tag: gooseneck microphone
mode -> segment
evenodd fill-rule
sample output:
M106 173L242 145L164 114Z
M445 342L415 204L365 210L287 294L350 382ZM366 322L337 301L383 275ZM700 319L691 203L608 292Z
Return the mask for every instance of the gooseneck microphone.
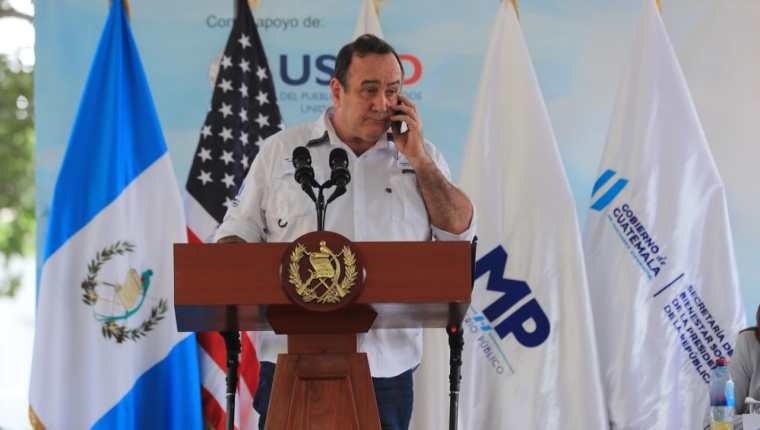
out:
M315 179L315 175L309 150L304 146L298 146L293 150L292 157L292 162L295 169L294 176L295 180L316 205L318 230L323 231L327 205L334 200L346 192L346 185L350 182L351 176L348 167L348 156L346 151L341 148L336 148L332 150L329 156L329 163L331 170L331 178L323 184L319 184ZM333 193L325 203L324 189L334 187ZM318 194L315 195L314 188L318 189Z
M334 148L329 155L329 163L331 170L331 177L330 181L336 188L335 190L328 200L327 203L331 202L346 192L346 185L350 182L351 176L348 167L348 156L346 151L341 148Z
M300 184L306 182L310 184L313 179L314 181L314 171L311 165L312 162L309 150L303 146L299 146L294 149L292 156L292 162L295 168L295 180Z
M295 169L294 177L297 183L299 183L306 194L314 201L316 201L316 197L313 188L318 185L315 180L315 175L314 170L311 165L312 162L309 150L303 146L297 146L292 153L292 162Z

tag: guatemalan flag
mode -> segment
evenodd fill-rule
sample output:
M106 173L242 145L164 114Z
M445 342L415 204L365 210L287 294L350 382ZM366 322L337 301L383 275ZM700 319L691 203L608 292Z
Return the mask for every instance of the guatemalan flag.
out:
M472 199L478 214L478 251L472 300L463 325L465 332L460 428L466 429L604 429L607 425L592 322L591 309L575 207L548 116L513 5L504 0L499 7L486 57L462 168L461 186Z
M584 242L603 379L612 429L700 429L705 423L708 401L709 372L718 357L731 355L737 332L745 322L736 272L724 189L684 78L654 0L644 0L638 33L620 87L607 141L593 189Z
M195 336L176 331L173 303L172 244L187 240L179 191L147 82L121 1L114 1L94 58L56 186L41 273L30 392L30 419L35 428L66 429L196 429L201 428L199 374Z

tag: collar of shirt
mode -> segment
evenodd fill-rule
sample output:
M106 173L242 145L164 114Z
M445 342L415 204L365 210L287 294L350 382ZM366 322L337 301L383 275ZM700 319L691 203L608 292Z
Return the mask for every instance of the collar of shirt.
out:
M328 145L337 146L337 142L342 143L345 147L350 148L347 144L340 139L337 135L332 124L332 120L334 113L334 107L327 107L322 114L313 124L311 137L306 146L311 147L327 143ZM395 151L396 149L393 140L392 134L389 130L378 140L373 148L386 148Z

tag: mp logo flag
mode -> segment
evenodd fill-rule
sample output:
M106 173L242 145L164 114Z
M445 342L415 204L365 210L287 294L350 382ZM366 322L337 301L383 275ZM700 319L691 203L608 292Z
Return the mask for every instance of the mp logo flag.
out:
M731 356L737 330L744 324L724 189L683 76L654 0L644 1L641 21L625 76L621 81L608 138L592 195L584 240L585 252L606 397L611 429L701 429L706 422L709 374L718 357Z
M120 1L113 3L92 65L56 185L41 273L30 391L30 417L35 428L68 429L98 428L109 429L138 429L153 428L178 429L201 428L199 377L195 336L177 333L173 308L172 244L186 239L179 191L131 30Z
M574 204L543 100L514 8L509 1L500 3L485 61L470 134L465 151L461 183L476 207L479 243L472 302L464 322L465 342L460 424L463 429L603 429L606 421L580 237Z

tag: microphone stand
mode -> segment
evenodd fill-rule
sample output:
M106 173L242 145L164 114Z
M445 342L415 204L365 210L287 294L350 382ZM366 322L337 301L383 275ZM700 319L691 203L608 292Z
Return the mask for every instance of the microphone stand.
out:
M345 187L338 186L331 196L325 202L324 190L338 185L331 179L320 185L318 182L314 181L310 184L303 186L304 190L315 203L317 214L317 231L324 231L324 227L327 205L345 192ZM318 192L316 196L305 190L309 186L313 188L317 188Z
M233 430L234 428L236 387L238 382L238 373L239 355L241 348L240 333L236 330L230 331L223 331L219 333L224 339L226 347L227 366L226 381L226 430ZM237 308L233 306L228 306L226 312L227 326L236 326L237 320Z
M462 321L463 315L457 315L454 322L449 324L446 328L450 350L450 365L449 384L450 388L449 421L449 430L456 430L458 426L458 405L461 377L462 353L464 345L464 333L462 329ZM471 287L474 287L477 241L477 237L474 237L471 246Z
M317 219L317 231L324 231L324 224L326 212L326 206L323 191L325 187L325 183L319 186L318 196L316 201Z
M235 408L235 398L237 382L238 366L238 355L240 351L240 339L239 332L235 331L221 333L225 341L227 357L226 392L226 410L227 414L226 425L226 430L233 430L234 426Z
M461 323L450 325L446 328L450 350L450 365L449 384L450 388L449 419L449 430L456 430L458 425L458 405L461 376L462 354L464 341Z
M295 169L294 177L301 186L302 190L315 202L317 214L317 231L324 231L325 220L327 205L346 192L346 185L350 180L350 174L347 168L348 163L346 151L340 148L333 149L330 155L331 178L324 183L320 184L316 181L313 169L311 166L311 158L307 148L302 146L294 149L292 158ZM324 193L324 189L333 187L337 187L330 197L325 202ZM314 194L314 188L318 189L317 195Z

